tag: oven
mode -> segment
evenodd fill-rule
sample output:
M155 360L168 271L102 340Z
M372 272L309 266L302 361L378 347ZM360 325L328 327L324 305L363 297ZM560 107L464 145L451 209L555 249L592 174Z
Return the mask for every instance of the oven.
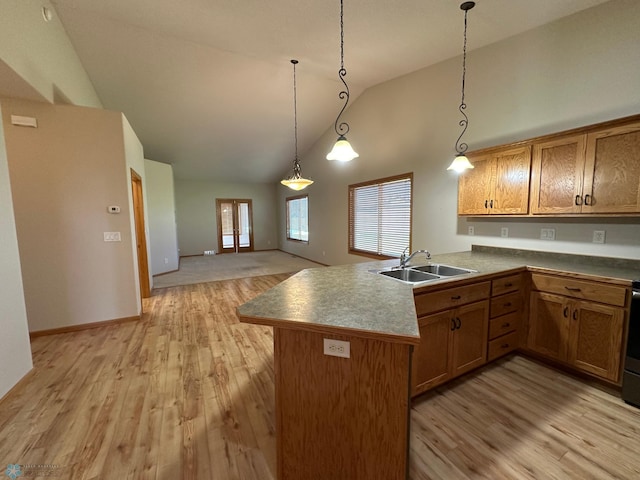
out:
M635 406L640 407L640 280L635 280L632 285L632 297L630 310L628 342L623 375L622 393L622 397L624 401Z

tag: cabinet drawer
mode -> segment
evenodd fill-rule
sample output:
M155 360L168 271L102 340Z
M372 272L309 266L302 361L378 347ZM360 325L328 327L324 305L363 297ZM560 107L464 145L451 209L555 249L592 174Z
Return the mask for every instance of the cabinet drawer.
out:
M523 285L523 278L522 274L517 274L493 280L492 285L491 292L492 296L495 296L517 291L521 289Z
M452 288L444 290L419 294L415 296L415 306L418 317L427 314L488 298L490 290L490 282L483 282L475 284Z
M571 278L550 276L546 275L533 273L531 277L532 279L532 288L535 290L558 294L578 299L587 300L619 306L626 306L627 291L626 287L611 285L604 283L584 281Z
M492 298L491 301L490 317L492 318L513 312L520 311L523 303L521 292L516 292L509 294Z
M497 358L518 348L518 337L517 332L513 332L503 336L490 341L488 347L488 353L487 360L491 361Z
M516 330L520 321L521 312L515 312L496 318L490 320L489 329L489 339L492 340L507 333L512 332Z

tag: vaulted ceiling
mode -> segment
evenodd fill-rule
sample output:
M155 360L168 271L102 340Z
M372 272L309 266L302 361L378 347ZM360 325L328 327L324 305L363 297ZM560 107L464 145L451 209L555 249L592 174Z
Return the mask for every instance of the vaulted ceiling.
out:
M293 73L290 58L298 59L297 80L299 153L310 147L333 123L342 103L337 95L341 86L337 75L340 59L340 0L51 0L105 108L124 112L143 144L146 158L173 164L176 178L205 178L223 182L276 182L290 169L293 158ZM366 88L461 54L464 15L457 0L344 0L345 68L353 102ZM469 12L468 44L470 51L604 2L600 0L477 0L475 8Z

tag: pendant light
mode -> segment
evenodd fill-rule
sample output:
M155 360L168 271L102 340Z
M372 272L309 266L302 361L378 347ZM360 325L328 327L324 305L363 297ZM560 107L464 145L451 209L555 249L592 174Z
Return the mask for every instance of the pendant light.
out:
M344 67L344 39L343 16L343 0L340 0L340 34L341 64L338 73L340 79L344 85L345 89L339 92L339 99L345 99L345 103L337 116L334 127L338 138L331 151L326 155L327 160L335 160L343 162L349 162L360 155L353 150L345 135L349 132L349 125L345 122L339 122L341 116L348 104L349 100L349 88L344 78L347 73Z
M292 59L291 62L293 66L294 117L294 133L295 155L293 163L293 174L287 178L281 180L281 184L286 186L293 190L301 190L312 184L313 181L302 177L301 172L300 163L298 158L297 137L297 100L296 77L296 64L299 64L298 60Z
M469 161L465 154L469 146L461 140L468 126L468 118L465 112L466 108L465 99L466 56L467 36L467 12L475 6L475 2L471 1L467 1L460 5L460 9L464 11L464 36L463 59L462 88L462 95L459 110L463 117L459 124L463 129L456 142L455 147L457 154L455 158L447 170L454 170L457 174L469 169L475 168Z

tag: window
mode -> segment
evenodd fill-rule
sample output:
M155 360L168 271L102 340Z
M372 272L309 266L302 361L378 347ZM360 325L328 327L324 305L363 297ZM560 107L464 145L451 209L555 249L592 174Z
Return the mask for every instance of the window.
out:
M303 195L299 196L286 198L287 218L287 239L297 241L308 243L309 238L308 231L308 195Z
M411 231L412 196L412 173L401 175L353 185L349 185L349 253L377 257L399 257L406 247L410 247Z

